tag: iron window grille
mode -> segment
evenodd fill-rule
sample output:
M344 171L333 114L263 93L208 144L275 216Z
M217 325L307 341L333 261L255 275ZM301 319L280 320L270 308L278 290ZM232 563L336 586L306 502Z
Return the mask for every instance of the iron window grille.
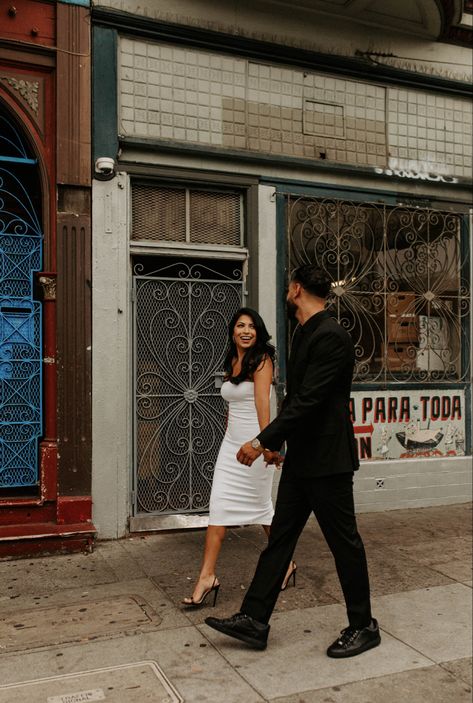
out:
M308 262L316 263L331 275L332 283L331 309L342 326L350 332L355 344L356 353L355 382L374 385L396 382L448 384L470 381L471 357L469 334L470 303L469 256L466 230L462 214L431 209L307 197L288 196L287 219L289 270Z

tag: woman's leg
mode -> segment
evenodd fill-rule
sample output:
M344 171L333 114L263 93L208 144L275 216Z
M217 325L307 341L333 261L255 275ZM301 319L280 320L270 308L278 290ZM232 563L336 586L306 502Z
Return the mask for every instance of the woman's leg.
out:
M204 552L200 573L191 598L195 601L199 601L205 591L209 589L219 581L215 582L216 577L215 572L216 564L226 532L226 526L209 525L206 532ZM184 600L187 601L191 602L190 598Z

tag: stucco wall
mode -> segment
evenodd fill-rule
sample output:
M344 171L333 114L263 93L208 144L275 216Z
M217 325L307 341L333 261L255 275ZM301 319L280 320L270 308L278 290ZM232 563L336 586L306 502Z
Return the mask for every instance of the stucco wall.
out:
M92 364L93 373L92 384L92 476L93 520L100 538L116 538L125 535L130 504L132 435L131 422L131 345L130 286L128 244L128 177L120 173L116 178L105 182L93 181L93 226L92 259L93 303L92 325L93 349Z

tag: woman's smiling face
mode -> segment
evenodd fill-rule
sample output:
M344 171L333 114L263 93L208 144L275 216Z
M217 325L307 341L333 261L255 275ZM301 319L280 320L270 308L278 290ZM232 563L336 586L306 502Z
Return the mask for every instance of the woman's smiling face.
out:
M238 319L235 324L233 332L233 337L237 350L245 351L255 345L257 336L255 326L253 320L249 315L243 314Z

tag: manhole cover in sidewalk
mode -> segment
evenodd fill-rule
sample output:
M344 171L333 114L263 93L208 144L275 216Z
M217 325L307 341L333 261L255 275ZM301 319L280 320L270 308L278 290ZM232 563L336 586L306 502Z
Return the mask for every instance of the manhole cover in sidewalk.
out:
M144 661L131 664L94 670L18 683L0 687L0 703L72 703L92 703L96 701L104 701L108 703L183 703L183 699L169 681L155 661Z
M148 603L138 596L133 595L114 596L106 600L90 601L85 600L64 606L54 606L41 609L20 611L16 615L0 618L0 653L73 642L156 628L162 621Z

